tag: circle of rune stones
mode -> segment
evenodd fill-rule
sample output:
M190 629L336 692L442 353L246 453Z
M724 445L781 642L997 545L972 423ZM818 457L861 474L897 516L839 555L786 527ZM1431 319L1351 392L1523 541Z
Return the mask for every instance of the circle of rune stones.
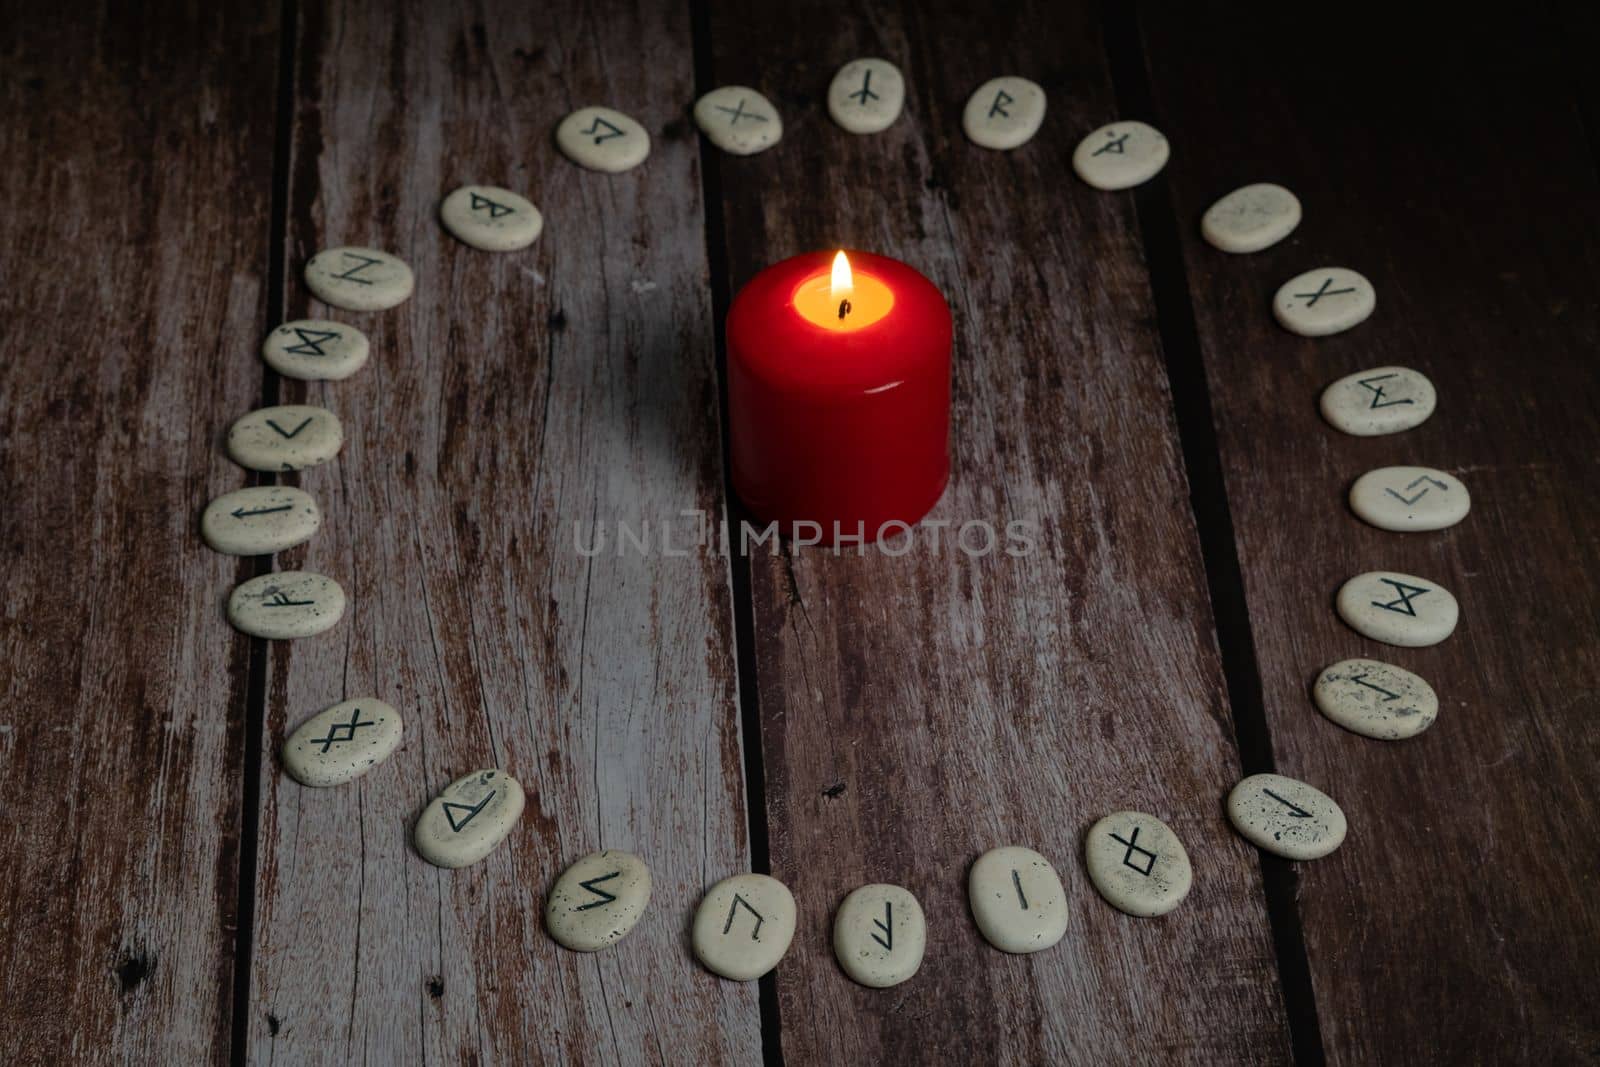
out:
M1424 680L1401 668L1375 660L1350 659L1326 667L1313 689L1314 704L1331 722L1369 737L1396 741L1417 735L1435 721L1439 700ZM1456 597L1435 580L1394 571L1373 571L1351 577L1336 593L1335 606L1340 619L1362 636L1398 648L1430 647L1449 637L1460 619ZM1397 465L1370 470L1351 485L1348 504L1355 516L1377 529L1399 532L1422 532L1446 529L1465 519L1472 503L1466 486L1449 472L1425 466ZM1320 411L1328 425L1350 436L1384 436L1409 430L1428 420L1438 404L1435 386L1422 372L1403 366L1382 366L1350 373L1327 386L1320 396ZM1273 300L1273 314L1285 329L1308 338L1325 337L1351 329L1370 318L1377 304L1374 286L1361 274L1345 267L1323 267L1301 273L1280 286ZM1270 182L1239 187L1213 204L1202 220L1202 236L1220 250L1236 254L1258 251L1286 238L1302 220L1301 203L1290 191Z
M1084 837L1084 862L1092 886L1112 906L1132 916L1159 917L1180 905L1192 886L1193 870L1177 833L1154 815L1124 810L1099 819ZM796 933L797 909L791 891L770 876L748 872L728 877L704 892L693 923L692 948L705 967L730 980L751 981L773 970ZM1058 944L1068 928L1067 890L1048 858L1024 846L1004 846L985 852L968 869L968 905L981 934L1000 951L1031 954ZM546 903L546 927L554 940L573 951L596 952L621 942L642 919L651 898L650 870L639 856L613 849L580 857L556 881ZM927 946L927 918L911 890L877 882L849 892L835 912L832 945L843 972L865 987L886 988L910 979L920 966ZM305 786L323 788L351 782L391 756L402 742L402 717L390 704L366 696L337 703L301 722L280 749L285 772ZM504 770L488 767L457 778L435 796L413 826L417 855L443 869L480 862L511 834L526 804L522 787ZM1359 657L1328 666L1313 687L1314 705L1335 724L1369 737L1394 740L1415 736L1434 722L1440 702L1426 681L1398 666ZM1324 857L1342 843L1348 826L1337 802L1309 784L1277 774L1253 774L1227 796L1226 813L1241 837L1293 861ZM1359 634L1403 648L1432 644L1450 635L1459 612L1454 598L1434 581L1396 572L1376 571L1350 578L1336 598L1338 613ZM315 499L297 487L262 483L222 495L205 510L200 532L215 551L239 555L269 555L310 541L323 521ZM306 570L264 573L239 585L228 599L228 620L242 632L269 639L305 638L335 626L345 613L346 595L335 580ZM227 432L227 454L244 468L271 476L333 461L345 441L339 417L321 406L281 405L245 413ZM1371 470L1349 490L1351 511L1376 528L1401 532L1441 530L1463 520L1471 504L1465 485L1445 471L1415 465ZM1410 367L1379 367L1342 377L1324 390L1320 408L1329 425L1356 437L1398 433L1426 421L1437 403L1432 382ZM305 266L304 279L313 295L332 308L366 313L397 307L415 291L412 269L394 254L358 245L320 250ZM1372 284L1355 270L1329 266L1300 274L1278 289L1272 309L1282 327L1308 338L1337 334L1370 318L1377 302ZM325 319L299 319L277 326L262 343L262 357L279 375L307 381L340 381L359 371L372 353L368 337L355 326ZM530 200L498 185L464 185L443 198L438 214L445 229L469 247L497 253L526 249L542 234L543 218ZM1256 182L1220 198L1201 219L1204 240L1231 255L1258 252L1287 238L1302 221L1300 200L1280 185ZM1155 177L1171 157L1167 138L1145 122L1118 121L1094 130L1076 147L1072 166L1084 183L1101 190L1125 190ZM999 151L1019 149L1037 134L1046 113L1046 91L1028 79L1010 75L990 79L973 92L963 111L963 130L976 146ZM555 130L556 147L576 165L617 175L642 165L652 149L649 132L634 118L605 106L586 106L567 115ZM902 71L886 60L867 56L840 67L826 93L828 112L840 128L857 135L880 133L896 123L907 97ZM754 88L730 84L696 100L692 116L709 142L733 156L755 155L780 143L784 124L774 103Z
M1348 658L1324 667L1312 687L1313 704L1327 719L1348 731L1379 740L1398 741L1417 736L1433 724L1439 712L1439 697L1424 679L1400 666L1369 658ZM1248 776L1228 795L1228 818L1242 836L1263 849L1292 860L1311 860L1328 854L1341 844L1348 830L1344 813L1333 799L1311 785L1271 773ZM1452 635L1459 617L1459 602L1439 582L1409 574L1379 570L1356 575L1343 584L1335 596L1335 611L1348 626L1366 638L1400 648L1431 647ZM1425 466L1395 465L1370 470L1351 485L1347 501L1354 515L1376 529L1405 533L1444 530L1464 520L1471 507L1467 487L1449 472ZM1324 388L1318 405L1327 424L1346 435L1365 437L1390 435L1412 429L1431 417L1438 400L1433 383L1421 372L1404 366L1383 366L1350 373ZM1333 265L1304 272L1282 284L1273 298L1272 311L1281 327L1306 338L1326 337L1357 327L1374 313L1377 297L1372 283L1357 271ZM1270 182L1239 187L1213 204L1201 220L1204 239L1223 252L1238 254L1257 252L1285 239L1302 221L1301 203L1289 190Z

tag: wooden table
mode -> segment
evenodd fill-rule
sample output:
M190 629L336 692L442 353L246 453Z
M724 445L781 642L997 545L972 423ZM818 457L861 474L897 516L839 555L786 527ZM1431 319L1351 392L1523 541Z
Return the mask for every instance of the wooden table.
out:
M1572 1062L1600 1058L1600 610L1600 229L1590 15L1410 20L1387 9L1019 2L970 13L832 4L313 4L289 0L141 17L122 5L11 3L0 25L0 545L7 577L0 632L0 1062L350 1063ZM953 480L934 520L1035 523L1032 554L972 556L921 538L907 555L578 553L573 525L740 520L725 490L720 324L732 291L770 261L835 244L871 248L915 263L949 295L956 319ZM282 479L316 495L327 521L313 542L271 560L220 557L198 541L203 503L252 481L219 447L231 419L279 401L330 406L348 433L337 462ZM342 242L386 247L414 265L417 295L390 313L336 314L372 336L372 362L348 382L309 384L266 373L256 350L273 323L318 311L299 274L314 250ZM801 926L787 959L759 985L722 982L693 962L688 922L707 885L748 869L769 870L795 890ZM1131 919L1097 898L1080 863L1083 830L1126 806L1158 814L1180 833L1196 866L1193 894L1165 919ZM1070 896L1070 932L1052 951L1012 958L987 947L969 919L963 880L978 853L1009 842L1052 856ZM648 919L613 951L562 951L542 931L542 898L565 863L601 847L639 851L657 879ZM924 902L932 941L920 975L888 992L852 985L831 956L830 915L846 891L870 880L906 884ZM407 717L404 749L360 784L315 792L284 778L275 752L287 730L321 706L380 694ZM1345 807L1352 834L1331 858L1293 865L1258 853L1227 826L1221 800L1241 774L1274 768L1322 786ZM484 765L518 776L530 802L508 846L458 873L431 868L408 847L411 820L445 782ZM1313 710L1308 683L1327 662L1365 653L1416 669L1442 693L1437 725L1393 745L1346 733ZM1461 599L1460 630L1434 649L1385 650L1337 621L1331 596L1346 576L1382 566L1437 578ZM332 574L351 594L349 618L320 639L268 645L230 630L221 605L238 580L297 566ZM1470 484L1474 512L1448 532L1405 536L1365 527L1343 501L1357 474L1392 462L1439 465ZM1336 376L1390 362L1418 367L1439 386L1436 417L1398 437L1346 438L1316 416L1317 393ZM1343 336L1303 340L1273 323L1269 296L1291 274L1332 262L1361 269L1380 293L1375 318ZM522 189L546 212L546 234L524 254L480 254L448 237L435 220L441 195L470 180ZM1257 179L1286 183L1307 206L1294 237L1261 255L1229 257L1199 239L1198 216L1217 195ZM1079 137L1114 116L1148 118L1171 137L1172 164L1135 193L1095 193L1069 167ZM655 138L648 164L618 177L580 171L554 150L552 129L571 108L602 101L635 115ZM687 114L696 94L729 81L761 87L784 113L785 139L766 155L728 158L701 141ZM822 92L838 64L864 53L892 58L908 78L905 116L881 136L848 136L827 119ZM959 129L966 94L1001 72L1032 76L1050 93L1044 130L1012 154L974 148Z

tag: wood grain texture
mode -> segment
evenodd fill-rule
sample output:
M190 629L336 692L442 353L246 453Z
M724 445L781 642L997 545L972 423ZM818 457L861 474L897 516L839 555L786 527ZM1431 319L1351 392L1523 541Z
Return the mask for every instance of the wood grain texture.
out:
M1157 1057L1238 1062L1286 1057L1287 1035L1255 856L1225 825L1220 802L1239 769L1130 197L1097 193L1070 177L1070 156L1080 136L1115 116L1097 24L1084 5L1017 4L970 15L876 8L872 22L836 17L832 5L801 2L750 19L739 5L718 5L711 23L716 81L759 87L784 111L785 141L754 159L718 158L733 285L798 251L844 245L895 255L924 271L950 297L956 320L952 486L932 517L941 522L1034 523L1038 547L1030 555L971 557L946 541L937 553L926 530L904 557L832 555L812 548L753 562L757 667L773 871L796 892L801 931L776 976L786 1062L1126 1062ZM1156 813L1179 832L1196 866L1195 890L1178 912L1157 921L1115 912L1094 893L1081 866L1082 835L1099 816L1127 807ZM1070 931L1056 948L1030 957L1006 957L983 942L968 915L966 869L984 849L1014 842L1052 857L1070 895ZM831 914L846 892L867 881L894 881L915 891L929 916L929 955L915 980L885 992L856 987L831 955ZM980 150L962 137L960 112L971 89L1001 72L1033 77L1051 96L1039 137L1015 154ZM830 123L823 93L837 66L860 55L880 55L902 66L909 88L905 115L882 136L855 138Z
M375 353L362 373L343 383L285 390L338 411L348 436L340 459L299 479L321 501L327 520L316 541L277 562L325 571L346 585L351 615L326 638L274 647L270 680L250 1054L263 1062L751 1062L761 1055L756 987L719 982L693 964L686 930L704 886L749 867L727 561L714 555L616 554L615 524L658 532L688 509L721 514L715 372L697 146L682 118L692 74L687 13L610 2L557 10L506 2L456 12L418 1L393 12L381 5L308 6L298 31L289 246L289 312L314 311L297 272L318 247L354 242L388 248L410 262L418 278L415 298L389 313L331 315L367 330ZM602 847L637 851L652 867L656 891L645 921L616 948L592 956L563 951L543 931L544 894L567 863ZM326 704L371 692L406 716L406 742L391 762L349 788L309 791L280 775L274 748L297 722ZM428 866L409 847L411 824L431 796L459 774L501 766L526 787L529 805L510 840L477 866L451 873ZM545 235L528 251L503 255L475 251L447 236L436 219L441 197L463 182L502 184L524 192L546 215ZM569 109L593 102L618 107L645 123L655 147L644 167L617 177L583 171L557 154L552 131ZM610 531L606 552L587 559L575 549L573 522Z
M198 513L210 497L249 481L216 447L230 417L254 404L262 376L249 348L264 306L273 116L275 11L243 15L196 6L171 23L116 5L84 5L72 21L44 4L8 9L0 28L0 318L0 538L6 597L0 620L0 1047L5 1064L80 1062L195 1063L226 1059L231 1009L247 641L224 622L222 602L250 562L211 553L198 538Z
M1600 904L1596 898L1600 687L1595 530L1600 527L1599 253L1600 194L1559 47L1537 21L1464 19L1415 25L1385 9L1379 34L1354 11L1309 35L1287 8L1245 16L1190 6L1146 13L1146 40L1158 114L1174 145L1171 173L1278 768L1327 790L1347 811L1351 837L1332 857L1301 867L1299 900L1324 1045L1333 1062L1574 1062L1600 1058ZM1421 737L1394 745L1349 734L1317 715L1307 694L1325 664L1357 654L1394 662L1426 677L1442 697L1439 721ZM1364 640L1341 624L1331 607L1335 589L1352 574L1383 567L1439 580L1460 599L1462 620L1454 636L1432 649L1396 649ZM1345 506L1349 483L1371 468L1402 463L1432 465L1460 475L1473 495L1473 511L1458 528L1405 536L1365 527ZM1321 387L1346 373L1395 362L1420 369L1436 383L1440 406L1430 422L1402 435L1361 440L1336 433L1316 415ZM1343 336L1307 341L1277 328L1268 303L1281 281L1320 264L1344 264L1366 273L1379 293L1375 317ZM1302 197L1306 219L1291 241L1254 257L1227 257L1201 242L1197 220L1212 200L1240 183L1279 180Z

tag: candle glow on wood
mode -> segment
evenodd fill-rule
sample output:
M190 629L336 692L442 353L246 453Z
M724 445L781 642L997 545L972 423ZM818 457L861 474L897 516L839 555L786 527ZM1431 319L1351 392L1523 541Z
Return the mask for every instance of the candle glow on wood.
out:
M801 317L812 324L833 332L853 332L879 321L888 315L894 304L894 294L882 281L870 274L854 275L845 252L841 251L834 256L831 271L806 278L795 291L791 302Z

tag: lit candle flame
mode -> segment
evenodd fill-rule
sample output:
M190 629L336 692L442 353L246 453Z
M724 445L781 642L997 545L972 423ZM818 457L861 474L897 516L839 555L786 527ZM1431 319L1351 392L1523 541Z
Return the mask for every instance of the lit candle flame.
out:
M858 274L845 251L822 252L805 257L806 275L793 291L790 298L792 308L803 320L813 325L833 332L852 333L877 323L890 313L895 304L894 293L876 272L880 260L865 253ZM831 272L826 265L831 257Z
M842 250L836 254L832 264L831 287L831 298L839 307L839 316L842 320L849 312L849 301L854 289L853 276L846 253Z

